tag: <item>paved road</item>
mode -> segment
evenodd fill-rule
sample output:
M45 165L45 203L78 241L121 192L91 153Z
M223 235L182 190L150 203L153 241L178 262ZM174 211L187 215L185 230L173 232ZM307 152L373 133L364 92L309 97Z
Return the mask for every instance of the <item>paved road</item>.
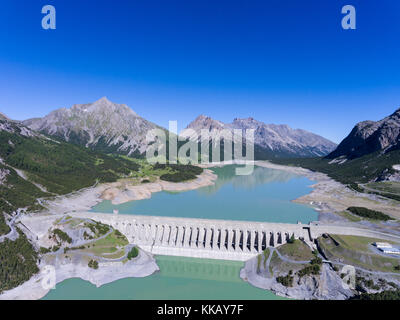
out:
M17 239L19 236L19 235L15 227L15 220L18 219L21 213L21 211L18 211L16 215L12 216L10 221L5 223L9 226L10 230L10 231L8 234L0 236L0 243L4 241L7 238L13 241Z
M293 260L283 256L276 248L270 248L270 255L266 263L266 269L269 273L269 266L270 262L273 252L276 252L281 260L291 263L296 264L307 264L311 262L311 260L305 261L301 261ZM355 269L363 272L376 275L387 276L387 275L398 276L400 277L400 273L391 272L373 271L369 270L356 266L354 266ZM330 260L322 259L323 263L328 263L330 264L344 266L349 265L344 263L331 261Z
M114 231L114 227L113 229L110 225L110 230L105 234L97 238L90 240L76 243L73 247L75 247L84 246L100 240L103 239L109 235ZM64 254L64 248L60 248L60 249L54 252L51 252L47 254L49 255L53 255ZM89 252L88 255L90 255Z
M380 275L384 276L387 275L400 276L400 273L389 272L373 271L369 270L356 266L354 266L355 269L363 272L372 274L376 275ZM331 264L344 266L349 265L344 263L339 262L335 262L324 260L323 262L327 263L331 263Z

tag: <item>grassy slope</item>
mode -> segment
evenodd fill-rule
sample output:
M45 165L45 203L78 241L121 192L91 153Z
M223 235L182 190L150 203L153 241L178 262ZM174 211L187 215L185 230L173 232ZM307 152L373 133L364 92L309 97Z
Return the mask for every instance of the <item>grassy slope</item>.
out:
M15 132L0 131L0 157L4 163L0 164L0 169L10 171L0 186L0 235L9 232L9 228L5 223L3 213L11 213L20 208L26 208L31 211L41 208L36 199L50 196L54 194L65 194L75 190L94 185L96 181L103 182L113 181L138 169L138 165L130 161L117 157L113 157L102 154L74 145L63 142L59 142L41 137L28 137L21 135L18 125L12 124ZM36 265L37 253L26 237L21 233L19 238L15 241L6 240L0 244L0 292L17 286L30 278L38 269ZM30 182L19 176L13 168L23 170ZM49 192L44 192L30 181L41 185Z
M369 247L372 243L380 240L366 237L335 235L330 235L340 245L336 245L330 238L319 238L318 240L321 247L329 259L339 261L371 270L376 270L386 272L396 272L394 268L398 263L398 259L382 256L373 252Z
M317 158L277 159L272 160L272 162L284 165L298 166L312 170L325 173L335 180L349 186L356 191L361 192L374 194L397 201L400 201L399 183L392 183L389 188L381 182L372 184L368 182L374 181L378 178L390 174L394 173L393 165L400 164L400 150L395 150L384 154L374 153L355 159L347 161L343 164L333 163L328 163L332 160L321 158ZM358 184L368 184L369 187L376 190L369 190Z
M75 190L94 185L96 181L103 182L113 181L138 169L138 165L134 163L121 158L116 158L101 154L67 143L33 137L29 138L17 134L1 131L0 136L0 156L6 163L0 167L9 169L10 173L7 177L6 184L0 186L0 208L4 211L9 212L21 207L33 207L37 198L48 196L52 193L65 194ZM44 192L29 182L20 177L11 167L23 170L30 180L42 185L49 193Z
M333 163L329 164L331 160L322 158L290 159L275 159L273 162L286 165L300 166L311 170L325 173L334 179L345 184L360 183L366 183L379 177L382 173L387 172L394 173L392 166L396 164L400 164L400 149L383 154L374 153L356 159L350 160L342 164Z
M383 154L373 153L356 159L350 160L342 164L333 163L329 164L331 160L322 158L292 159L285 159L273 160L273 162L287 165L300 166L311 170L323 172L327 174L332 178L345 184L356 183L366 183L376 178L386 171L393 173L394 171L392 165L400 163L400 149Z
M40 183L50 192L61 194L92 185L98 180L101 182L107 182L115 180L122 175L127 175L132 171L136 171L139 167L131 162L121 158L116 158L94 152L85 148L63 142L58 142L41 138L29 138L19 135L6 132L0 132L0 156L5 160L6 164L25 171L34 181ZM12 141L12 145L8 142Z
M278 250L281 254L287 257L292 260L303 261L305 261L313 259L314 257L310 248L304 243L300 240L296 240L292 243L287 243L279 247Z

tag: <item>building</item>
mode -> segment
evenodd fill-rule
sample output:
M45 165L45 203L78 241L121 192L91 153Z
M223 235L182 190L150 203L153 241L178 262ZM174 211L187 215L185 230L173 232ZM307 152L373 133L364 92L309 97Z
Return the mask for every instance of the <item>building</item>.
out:
M400 250L396 248L380 248L381 251L386 254L399 254L400 256Z
M392 245L386 242L376 242L372 244L378 248L378 249L385 248L392 248Z

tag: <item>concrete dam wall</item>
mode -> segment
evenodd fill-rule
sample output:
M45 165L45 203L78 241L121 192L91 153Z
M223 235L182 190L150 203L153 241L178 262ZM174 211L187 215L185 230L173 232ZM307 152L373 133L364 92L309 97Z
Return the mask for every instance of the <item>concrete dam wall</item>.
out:
M313 248L313 240L325 234L331 234L361 236L370 238L400 242L400 236L392 233L384 233L371 229L337 225L331 225L318 222L313 222L309 224L295 224L206 219L149 216L110 214L87 212L76 212L69 215L79 218L92 219L110 225L124 234L130 242L153 254L244 261L260 253L267 247L276 247L286 243L292 237L303 240ZM63 215L48 215L44 216L24 216L22 220L30 236L38 239L46 235L49 228L57 219L61 219Z
M85 217L94 219L110 225L124 234L130 242L136 244L143 249L154 254L232 260L245 261L261 252L268 247L275 247L285 243L293 236L310 242L309 226L301 224L270 223L239 221L203 219L164 217L89 213Z

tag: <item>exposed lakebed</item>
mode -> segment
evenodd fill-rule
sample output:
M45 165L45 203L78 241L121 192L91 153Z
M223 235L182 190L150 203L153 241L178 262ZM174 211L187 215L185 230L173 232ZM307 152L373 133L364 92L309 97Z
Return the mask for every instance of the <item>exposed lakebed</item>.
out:
M150 199L132 201L117 205L113 205L110 201L106 200L93 207L92 212L110 213L117 209L120 214L128 214L162 216L235 220L293 223L299 221L306 223L318 219L318 213L310 207L290 201L310 192L311 182L308 178L289 172L256 166L252 175L244 176L235 175L235 165L229 165L212 169L219 176L214 185L190 191L173 193L164 191L152 194Z

